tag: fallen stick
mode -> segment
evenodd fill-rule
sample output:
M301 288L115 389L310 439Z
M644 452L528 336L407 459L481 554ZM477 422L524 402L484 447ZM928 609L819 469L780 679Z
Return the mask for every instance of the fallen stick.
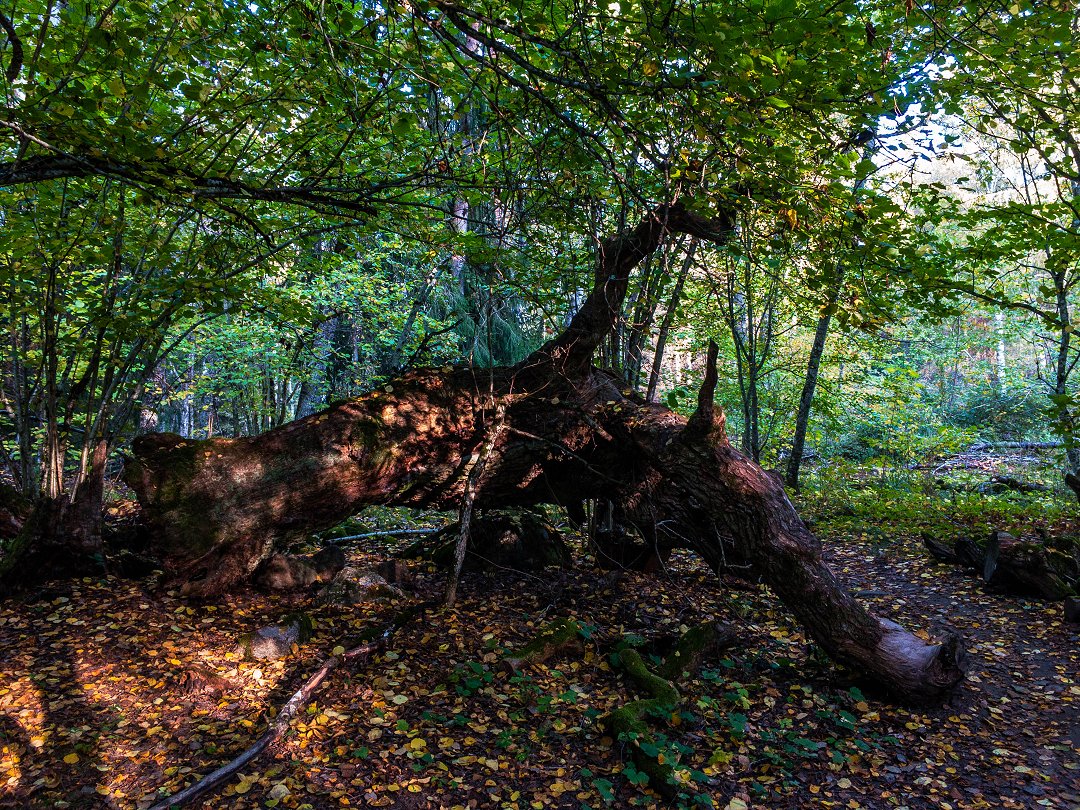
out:
M376 531L337 538L330 538L326 542L333 545L337 545L346 541L365 539L378 537L393 536L406 536L432 534L441 530L438 528L427 528L423 529L396 529Z
M341 654L328 657L319 668L289 699L256 742L234 759L186 788L154 804L149 810L166 810L179 807L216 787L258 757L287 731L292 720L310 701L315 691L331 672L342 663L362 659L386 647L389 640L398 629L424 612L432 604L425 602L398 614L375 639L363 643Z

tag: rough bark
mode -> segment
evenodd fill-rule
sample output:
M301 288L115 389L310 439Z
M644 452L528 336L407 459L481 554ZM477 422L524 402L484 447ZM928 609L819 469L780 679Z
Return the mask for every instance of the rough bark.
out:
M958 538L951 548L936 538L924 536L924 542L930 554L940 561L964 567L981 576L988 591L1025 595L1034 595L1047 600L1060 600L1075 594L1080 584L1080 549L1068 538L1056 539L1017 538L1005 532L993 531L984 542L967 537Z
M248 578L277 543L326 528L370 503L458 510L469 491L476 509L605 498L619 502L628 519L660 548L690 547L717 570L763 577L829 654L874 676L885 688L910 701L937 700L961 679L955 638L943 644L926 643L893 623L870 614L843 589L823 561L819 543L799 518L779 481L730 446L724 431L723 414L711 403L715 380L715 348L697 412L690 420L627 393L613 376L591 367L590 359L619 311L631 269L675 229L715 241L730 231L731 219L705 222L676 205L655 210L634 229L601 244L594 290L566 330L516 367L487 370L452 368L414 371L377 390L257 437L193 442L169 435L149 435L136 440L124 475L156 529L165 566L194 595L218 592ZM479 474L474 459L482 453L485 459Z
M11 584L29 581L44 573L52 576L79 573L102 568L104 562L102 536L102 517L105 465L109 447L104 441L95 446L86 474L70 495L63 493L52 497L44 496L34 502L29 512L25 511L26 501L17 502L24 520L0 557L0 582ZM14 521L9 520L6 528L14 528ZM6 514L0 509L0 520Z

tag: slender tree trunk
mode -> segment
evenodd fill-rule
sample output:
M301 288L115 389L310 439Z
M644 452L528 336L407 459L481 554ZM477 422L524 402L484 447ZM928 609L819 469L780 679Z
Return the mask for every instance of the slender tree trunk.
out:
M817 323L796 419L791 454L788 461L785 483L795 491L799 492L799 475L805 448L805 438L808 427L823 355L831 323L832 316L843 290L846 273L846 267L842 259L836 263L834 282L829 289L825 308ZM871 162L876 149L873 139L864 148L861 159L865 162ZM866 185L870 175L863 175L856 180L852 192L857 195Z
M994 314L995 331L996 335L995 360L995 388L999 394L1003 392L1007 369L1006 360L1006 346L1004 329L1005 325L1005 316L1004 311L999 309Z
M1064 268L1052 272L1056 293L1056 306L1059 324L1058 345L1055 366L1054 389L1054 400L1060 432L1066 439L1066 449L1068 472L1075 475L1080 471L1080 438L1076 434L1076 427L1073 413L1068 400L1068 383L1072 367L1070 360L1073 328L1071 324L1068 290Z
M646 393L646 401L652 403L658 402L658 392L666 346L685 282L693 263L695 253L698 247L698 239L692 239L690 243L676 279L669 302L660 326Z
M799 492L799 475L804 454L806 436L822 360L831 322L832 314L843 286L844 270L842 265L838 265L834 283L829 292L824 312L819 318L815 332L797 412L791 452L788 462L785 479L786 484L795 491Z

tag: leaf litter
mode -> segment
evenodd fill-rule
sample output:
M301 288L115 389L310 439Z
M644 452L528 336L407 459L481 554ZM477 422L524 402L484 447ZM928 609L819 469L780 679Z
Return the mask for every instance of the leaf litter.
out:
M386 650L362 666L338 670L282 741L200 805L211 808L571 808L640 807L1034 808L1080 808L1080 650L1077 627L1063 623L1060 604L987 595L974 580L926 559L917 540L900 540L887 553L855 542L834 543L827 554L839 577L881 615L937 633L951 627L964 635L969 677L946 705L923 710L893 706L823 657L766 589L728 589L693 557L678 553L662 575L608 575L588 567L541 576L509 573L466 576L456 608L432 611L397 633ZM0 607L0 807L146 808L235 757L262 733L276 708L329 654L390 619L402 605L369 601L349 608L312 606L304 597L241 592L201 605L133 581L109 578L58 583ZM613 739L603 730L606 713L640 696L611 657L616 645L630 642L648 656L659 656L688 626L712 618L735 627L742 641L705 662L694 678L679 685L685 700L671 715L656 719L655 757L676 764L678 799L662 800L627 754L632 741ZM279 661L241 661L236 638L302 608L316 624L312 638ZM515 671L502 661L559 618L574 618L583 629L581 647ZM426 567L417 579L417 598L437 597L445 581ZM190 689L193 670L221 679L213 690ZM378 559L370 552L354 552L357 566Z

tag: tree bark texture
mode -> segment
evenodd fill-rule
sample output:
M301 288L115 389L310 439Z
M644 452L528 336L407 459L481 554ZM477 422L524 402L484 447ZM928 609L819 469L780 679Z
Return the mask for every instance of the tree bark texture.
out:
M618 501L628 519L659 549L691 548L716 570L761 576L830 655L874 676L885 688L908 701L939 699L962 679L955 638L944 644L928 644L894 624L871 615L842 588L823 561L820 544L796 514L781 482L730 446L721 412L712 405L716 355L714 346L696 414L688 419L630 393L617 378L588 363L621 305L629 273L670 231L679 230L714 240L723 237L730 221L706 223L675 205L652 212L634 229L601 245L595 288L566 331L517 366L484 370L457 367L414 371L379 389L254 438L193 441L162 433L137 438L125 474L156 531L166 568L193 594L210 595L245 580L277 544L329 527L370 503L458 510L469 495L476 509L607 498Z

